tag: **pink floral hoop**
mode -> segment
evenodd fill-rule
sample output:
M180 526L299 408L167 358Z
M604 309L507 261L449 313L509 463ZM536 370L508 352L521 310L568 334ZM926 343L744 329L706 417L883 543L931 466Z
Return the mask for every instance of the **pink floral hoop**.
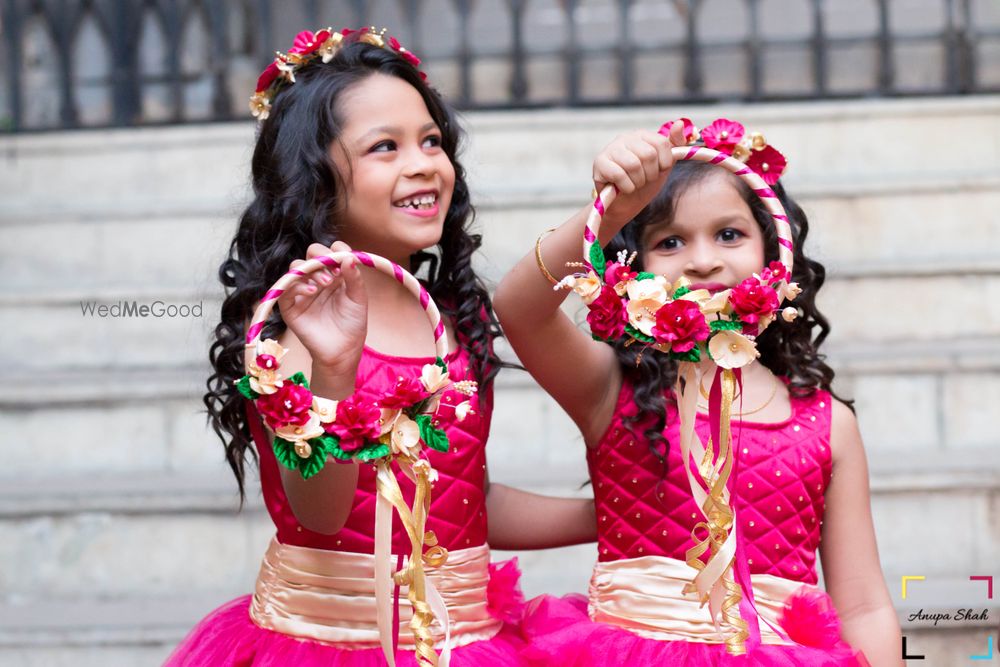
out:
M365 461L402 456L417 461L424 446L446 453L449 446L447 435L438 425L444 418L441 409L451 411L449 418L461 421L473 409L467 400L455 405L441 401L443 392L450 386L463 395L471 397L476 392L476 383L471 381L451 382L444 359L448 356L448 341L439 311L426 289L405 269L381 256L356 252L334 252L314 258L289 271L268 290L255 312L247 331L244 360L246 373L236 384L240 392L255 405L275 434L273 448L277 459L287 467L299 470L306 479L322 469L328 456L343 461ZM418 378L400 378L390 391L374 401L361 398L356 394L339 402L313 395L302 372L286 378L279 373L280 361L287 351L273 339L261 340L262 330L278 299L291 285L318 270L337 267L348 257L393 277L418 298L434 331L436 359L423 367Z
M722 368L737 368L747 365L759 356L754 339L777 317L782 300L793 300L801 290L791 279L794 247L788 216L772 187L785 168L785 158L755 133L744 139L743 126L723 118L713 122L703 133L705 145L694 145L700 134L690 121L683 118L688 145L671 149L674 160L691 160L719 165L743 180L758 196L774 220L778 241L779 259L731 289L712 294L705 290L691 291L685 278L672 282L666 277L631 271L631 259L621 252L614 262L606 262L603 249L596 243L605 211L619 194L613 185L605 186L596 198L586 224L583 247L585 272L568 276L555 287L572 289L582 296L590 311L587 318L594 339L611 342L625 337L629 343L661 351L680 361L698 362L706 352ZM794 307L779 311L783 318L790 321L798 314ZM661 127L660 134L669 134L670 122Z

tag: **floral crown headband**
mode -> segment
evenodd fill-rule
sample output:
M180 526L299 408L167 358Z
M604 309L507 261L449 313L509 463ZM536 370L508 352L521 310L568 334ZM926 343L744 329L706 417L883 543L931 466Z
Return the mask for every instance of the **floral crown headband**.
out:
M330 62L344 45L360 42L387 49L399 55L417 69L422 61L403 47L395 37L385 35L386 29L378 30L373 26L355 30L343 27L338 33L329 27L316 32L304 31L297 34L292 47L287 53L277 52L274 61L267 66L259 77L255 92L250 98L249 106L252 116L262 121L268 117L272 99L286 83L294 83L296 70L321 59L324 64ZM426 80L426 74L418 70L422 79Z

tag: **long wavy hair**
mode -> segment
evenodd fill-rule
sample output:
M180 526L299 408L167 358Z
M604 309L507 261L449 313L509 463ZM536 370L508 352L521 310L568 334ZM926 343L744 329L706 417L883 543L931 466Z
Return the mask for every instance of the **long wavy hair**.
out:
M251 163L253 199L239 219L239 226L218 273L226 293L208 356L213 368L203 400L213 429L225 445L225 456L238 482L241 502L245 499L245 467L248 456L257 464L241 396L232 383L244 374L244 349L246 326L265 291L286 272L291 261L304 257L311 242L329 245L339 238L338 220L345 204L345 175L339 174L329 154L330 145L339 140L344 122L337 104L343 93L375 73L399 78L417 89L442 134L442 147L456 169L454 191L437 248L411 255L411 272L419 274L444 315L452 320L459 346L469 353L471 373L485 390L504 363L493 353L493 341L501 335L487 290L471 265L472 256L481 244L481 237L468 231L475 217L463 168L457 157L463 134L454 113L437 92L425 83L417 70L395 52L356 41L342 47L328 64L318 60L296 70L296 82L281 89L272 101L269 117L261 123ZM266 323L262 336L276 338L287 328L276 311Z
M790 323L779 317L757 338L760 361L775 374L787 378L790 393L797 397L810 395L818 389L826 390L853 409L852 402L839 397L831 388L834 372L818 349L830 332L830 323L816 306L816 295L826 279L824 265L804 254L809 225L805 212L787 193L780 181L772 188L785 208L792 230L794 245L792 280L798 283L803 292L793 301L800 315ZM749 207L763 233L766 264L778 259L778 239L773 219L757 195L740 179L714 165L692 161L680 161L674 165L665 185L648 206L626 225L605 249L606 258L611 262L621 250L638 250L633 266L636 271L644 271L642 254L646 228L672 220L680 195L690 187L715 174L724 174L733 184ZM644 427L642 435L657 458L664 463L670 444L663 436L667 404L678 377L677 363L656 352L638 355L635 347L626 348L623 341L617 341L614 347L625 377L632 384L638 413L625 419L629 427L641 423Z

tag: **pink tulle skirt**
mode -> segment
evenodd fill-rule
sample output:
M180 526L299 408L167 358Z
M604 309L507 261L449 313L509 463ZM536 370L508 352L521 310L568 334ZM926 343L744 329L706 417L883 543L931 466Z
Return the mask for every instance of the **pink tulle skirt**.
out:
M676 641L662 641L641 637L619 627L592 621L587 614L587 600L582 594L562 597L542 596L530 602L521 628L529 643L523 654L528 665L558 665L566 667L663 665L673 667L860 667L869 665L864 658L844 643L829 649L821 649L798 645L761 645L750 654L743 656L730 656L724 645Z
M384 667L386 663L381 648L353 650L287 635L260 627L253 622L249 614L251 596L247 595L224 604L202 620L174 651L165 663L166 667L300 667L339 665L354 667ZM505 624L499 633L489 640L478 641L452 649L451 665L455 667L504 667L525 664L520 656L524 643L515 627ZM415 667L414 652L399 650L396 657L398 667Z

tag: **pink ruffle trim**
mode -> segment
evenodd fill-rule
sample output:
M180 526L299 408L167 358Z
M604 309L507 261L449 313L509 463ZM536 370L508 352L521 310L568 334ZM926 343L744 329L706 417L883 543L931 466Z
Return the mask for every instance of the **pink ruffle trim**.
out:
M529 643L523 654L529 665L572 665L576 667L593 667L649 665L668 665L676 667L861 667L868 664L863 657L843 642L826 649L798 646L762 645L750 655L734 657L728 654L724 645L655 640L644 638L617 627L591 621L587 614L587 599L580 595L561 597L541 596L528 602L522 630Z
M380 648L353 650L301 639L259 627L250 618L248 608L252 597L248 595L228 602L210 614L197 625L166 661L165 667L327 667L334 664L352 667L385 667L386 661ZM525 645L515 627L506 625L492 638L452 649L451 666L456 667L509 667L524 665L519 655ZM396 657L397 667L416 667L413 651L399 650Z

